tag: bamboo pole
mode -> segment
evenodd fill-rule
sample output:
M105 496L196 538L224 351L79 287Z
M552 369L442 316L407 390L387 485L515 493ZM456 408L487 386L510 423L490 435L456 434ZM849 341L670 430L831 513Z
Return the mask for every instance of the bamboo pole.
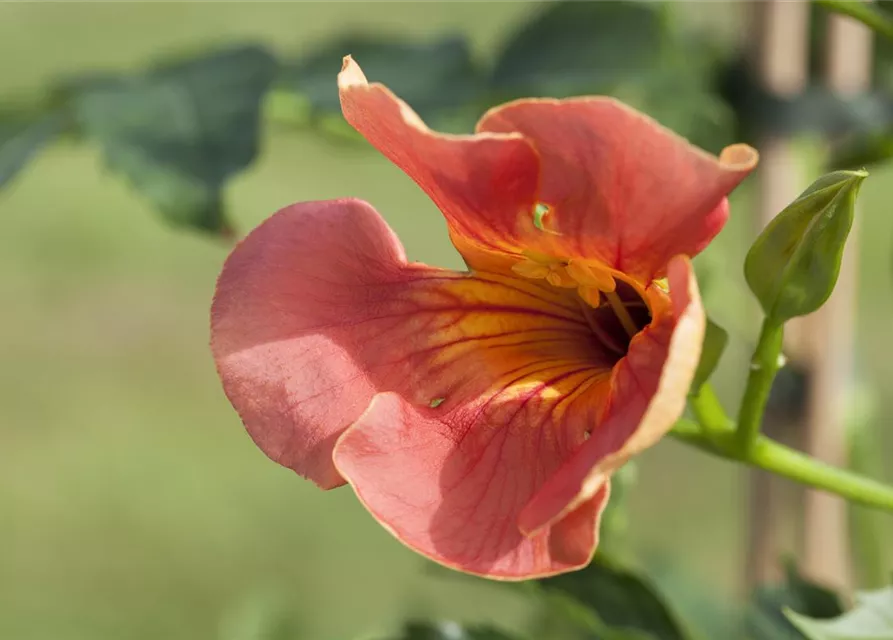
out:
M780 98L793 98L804 90L808 81L809 25L810 3L779 0L757 0L752 3L752 42L757 46L752 53L753 70L764 92ZM781 578L779 560L782 553L778 528L783 515L778 479L763 471L751 470L749 479L748 535L745 564L745 582L748 589ZM757 143L761 158L756 178L758 194L756 227L758 232L779 212L799 194L803 181L791 139L785 135L769 134L760 137ZM785 350L790 356L802 352L799 327L789 325L786 335ZM783 440L784 423L768 416L764 428L772 435Z
M853 227L847 245L837 286L827 304L810 318L810 332L813 346L805 441L805 449L813 456L837 466L846 466L846 430L848 405L852 396L855 317L857 298L857 224ZM851 587L852 569L849 559L847 504L841 499L818 491L806 491L805 502L802 569L811 577L838 588ZM867 27L845 16L830 14L827 19L825 77L828 88L842 96L849 96L863 92L870 87L872 56L872 33Z

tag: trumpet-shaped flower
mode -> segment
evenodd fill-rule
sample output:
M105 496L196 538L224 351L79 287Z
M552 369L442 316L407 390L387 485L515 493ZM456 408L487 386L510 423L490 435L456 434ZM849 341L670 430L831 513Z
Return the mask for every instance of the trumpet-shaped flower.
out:
M633 455L656 442L680 416L699 357L705 319L689 260L709 243L728 218L727 194L753 169L757 154L744 144L727 148L718 158L696 148L642 114L608 97L521 100L490 109L471 136L444 135L431 131L408 106L381 85L369 83L349 56L338 79L345 119L424 190L446 217L451 239L469 267L464 273L409 262L398 239L371 205L352 199L298 203L275 213L235 248L222 270L212 310L212 348L224 389L255 442L270 458L329 489L348 482L371 514L403 543L443 565L492 578L521 579L546 576L586 566L597 544L599 518L608 499L610 476Z

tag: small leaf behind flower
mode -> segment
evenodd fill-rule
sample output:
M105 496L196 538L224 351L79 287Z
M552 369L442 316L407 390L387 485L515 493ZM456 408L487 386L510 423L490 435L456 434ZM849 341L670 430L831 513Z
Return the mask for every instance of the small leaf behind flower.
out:
M496 64L492 77L493 87L518 95L552 95L559 97L574 95L585 89L603 89L627 83L632 74L640 74L658 65L667 38L664 26L665 15L660 6L635 2L554 2L545 6L542 11L516 33L506 45Z
M794 317L808 314L818 309L830 296L837 281L846 240L853 223L855 201L861 183L868 174L864 171L837 171L826 175L815 182L773 220L759 236L748 253L745 263L745 276L749 286L758 299L766 315L777 322L784 322Z
M564 594L592 611L605 626L618 632L625 631L657 640L686 640L691 636L653 586L637 573L599 554L588 567L582 570L538 581L543 589Z
M856 596L857 605L853 610L836 618L828 620L817 620L786 609L785 614L798 629L810 640L893 640L893 586L879 591L861 593Z
M731 142L732 113L710 86L713 72L720 61L715 49L702 34L680 27L680 21L674 21L669 3L629 1L597 2L564 1L543 3L543 8L510 37L499 54L490 81L492 89L502 100L531 96L565 97L600 94L613 96L642 111L701 146L717 150Z
M0 113L0 188L12 180L31 158L35 154L46 144L62 131L64 119L61 114L53 112L34 118L24 118L13 116L5 117Z
M281 87L302 96L308 101L311 111L320 114L336 114L340 120L341 109L338 91L334 78L340 68L343 56L350 54L362 67L370 82L381 82L418 112L423 119L434 119L443 112L462 108L478 98L482 85L481 77L472 59L469 43L462 37L449 37L431 42L409 42L387 37L356 34L343 37L324 46L309 57L285 68L279 82Z
M124 174L171 223L215 231L225 231L221 191L225 180L250 164L258 152L261 100L273 78L277 64L269 53L259 47L248 46L230 49L156 69L142 76L110 78L95 82L85 82L73 88L76 113L85 132L101 144L109 167Z
M841 614L844 610L836 593L821 585L809 581L799 574L795 565L789 561L786 565L786 579L784 584L760 587L755 593L746 615L746 630L748 637L757 640L802 640L803 636L797 630L787 619L785 611L792 610L812 618L832 618Z
M433 564L427 566L434 575L498 586L527 596L539 605L540 613L532 632L534 638L577 637L604 640L691 640L692 636L656 590L642 574L599 552L590 565L581 570L535 581L494 583L477 577L452 571ZM432 640L441 640L441 636L431 636Z
M694 378L691 389L691 394L697 394L703 384L707 382L718 365L722 355L728 343L728 333L720 326L708 318L703 344L701 356Z

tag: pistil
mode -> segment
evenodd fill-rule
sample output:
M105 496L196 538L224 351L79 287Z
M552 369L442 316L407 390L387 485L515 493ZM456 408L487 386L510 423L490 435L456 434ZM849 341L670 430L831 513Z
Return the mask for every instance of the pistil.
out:
M617 317L620 323L630 338L634 337L638 332L636 325L625 306L618 296L616 291L610 292L603 292L603 294L608 301L613 311Z

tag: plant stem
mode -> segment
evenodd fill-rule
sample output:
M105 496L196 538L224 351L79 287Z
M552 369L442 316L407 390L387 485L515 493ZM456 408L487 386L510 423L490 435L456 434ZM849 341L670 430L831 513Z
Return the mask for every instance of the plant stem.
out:
M828 465L807 455L760 436L755 443L745 462L803 484L833 493L854 502L893 512L893 488L882 483L849 471Z
M692 394L689 398L691 409L702 429L709 432L727 432L734 428L734 424L727 415L713 389L709 383L704 383L696 394Z
M751 361L751 367L739 414L736 435L736 445L739 455L743 456L751 450L759 435L766 406L774 379L779 368L783 336L783 325L766 317L763 322L757 346Z
M848 16L862 23L876 32L888 38L893 39L893 20L883 12L883 10L873 6L866 2L850 0L815 0L816 4L836 13Z
M707 432L692 420L682 419L676 423L670 434L679 440L715 455L765 470L805 485L835 494L854 502L878 509L893 512L893 488L882 483L844 469L836 468L760 435L743 454L738 448L738 432L729 427L719 431Z

